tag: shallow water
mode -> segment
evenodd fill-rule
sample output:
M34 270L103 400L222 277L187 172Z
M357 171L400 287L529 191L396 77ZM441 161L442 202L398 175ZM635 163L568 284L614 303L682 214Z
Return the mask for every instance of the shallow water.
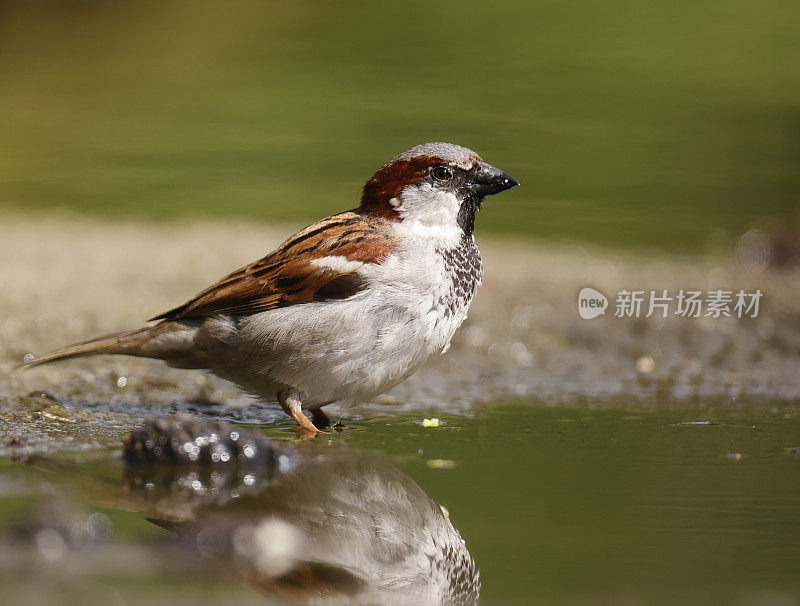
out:
M358 474L376 474L378 486L399 486L415 495L411 511L426 507L427 498L445 507L481 572L481 603L608 604L797 604L800 593L800 408L788 405L712 408L634 408L552 407L528 402L491 405L463 417L438 413L439 427L423 426L423 416L407 414L348 421L346 428L299 444L287 422L253 426L275 440L293 463L276 478L255 478L249 486L265 485L270 498L256 497L250 510L268 512L300 502L292 511L324 509L332 490L363 494ZM145 519L149 517L227 520L247 482L228 478L213 490L156 476L140 483L121 463L119 444L138 420L119 416L106 432L85 431L102 404L89 408L51 408L52 416L71 415L73 423L46 418L49 429L75 439L61 441L51 454L37 454L31 447L8 446L0 465L0 521L3 547L0 568L5 603L23 598L72 603L99 596L99 601L168 603L230 601L264 603L247 568L193 541L179 540ZM333 541L338 550L320 557L348 559L356 547L339 526ZM405 516L395 497L386 497L384 511ZM292 524L313 524L300 515ZM415 493L415 482L427 496ZM82 451L76 444L92 444Z

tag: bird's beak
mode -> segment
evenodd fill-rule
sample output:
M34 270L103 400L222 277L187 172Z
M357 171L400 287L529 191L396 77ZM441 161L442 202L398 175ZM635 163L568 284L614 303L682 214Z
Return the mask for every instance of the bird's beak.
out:
M475 173L470 181L469 187L473 193L481 197L496 194L518 185L518 181L503 171L485 162L481 162L479 171Z

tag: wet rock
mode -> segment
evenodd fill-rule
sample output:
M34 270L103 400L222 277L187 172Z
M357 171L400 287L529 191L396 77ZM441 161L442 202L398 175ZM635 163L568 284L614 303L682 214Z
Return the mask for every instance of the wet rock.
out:
M168 418L148 422L142 427L134 431L123 444L123 456L128 463L158 462L162 463L214 465L236 464L266 468L274 467L277 452L269 439L258 431L236 427L229 423L185 414L179 414Z

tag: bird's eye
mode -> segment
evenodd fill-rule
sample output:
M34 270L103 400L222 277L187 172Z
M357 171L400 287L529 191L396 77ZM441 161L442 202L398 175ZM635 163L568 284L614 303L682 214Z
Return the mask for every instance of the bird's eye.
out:
M433 169L432 173L434 178L439 181L446 181L450 180L453 176L453 172L449 168L442 166L438 166Z

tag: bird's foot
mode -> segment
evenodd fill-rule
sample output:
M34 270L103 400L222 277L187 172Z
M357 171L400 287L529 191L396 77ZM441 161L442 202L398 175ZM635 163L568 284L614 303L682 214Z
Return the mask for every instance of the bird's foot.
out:
M290 415L297 425L296 429L299 432L309 434L311 438L318 433L322 433L306 416L302 411L297 411L297 413L290 413Z

